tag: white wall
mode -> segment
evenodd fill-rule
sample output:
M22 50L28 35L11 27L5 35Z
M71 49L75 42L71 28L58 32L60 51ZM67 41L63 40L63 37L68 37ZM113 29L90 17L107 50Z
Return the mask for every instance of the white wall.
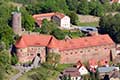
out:
M70 18L67 16L65 16L65 17L61 19L61 24L59 25L63 28L69 29L70 27Z

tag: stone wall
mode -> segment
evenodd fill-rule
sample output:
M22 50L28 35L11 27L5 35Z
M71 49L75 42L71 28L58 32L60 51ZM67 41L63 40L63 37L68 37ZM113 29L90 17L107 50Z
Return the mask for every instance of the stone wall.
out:
M36 55L37 57L38 52L40 54L41 62L45 62L46 58L46 51L45 47L27 47L29 48L25 48L17 49L17 56L20 56L18 58L20 63L24 63L30 61L32 61L35 57Z
M114 45L104 45L102 46L90 47L78 49L69 50L63 51L60 52L61 58L60 63L75 63L80 60L83 62L85 62L91 59L94 59L98 61L104 59L110 60L110 51L114 49L114 46L113 48Z
M69 50L59 51L59 49L52 49L48 48L46 52L46 47L31 47L19 49L17 49L17 55L19 56L18 59L19 57L19 62L24 63L30 61L32 61L37 54L40 53L41 61L41 62L45 62L46 60L46 54L49 53L55 52L56 53L60 54L61 60L60 58L60 63L75 63L80 60L83 62L85 62L91 59L95 59L97 61L104 59L110 60L110 53L112 53L112 57L114 58L115 50L115 45L113 44L109 44L111 45L105 45L90 47L75 49Z

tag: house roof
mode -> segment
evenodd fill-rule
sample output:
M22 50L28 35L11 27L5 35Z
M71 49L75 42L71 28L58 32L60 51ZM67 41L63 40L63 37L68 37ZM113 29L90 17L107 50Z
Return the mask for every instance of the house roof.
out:
M97 61L95 59L91 59L90 61L89 59L89 64L90 66L94 66L98 65Z
M57 12L53 15L56 16L61 19L66 16L62 13Z
M50 18L53 16L55 16L61 19L64 17L65 17L65 15L61 13L57 12L51 12L53 13L48 13L38 14L34 14L33 17L38 25L41 25L42 24L42 20L49 17Z
M16 47L19 48L24 48L30 46L45 46L49 48L55 48L61 50L59 51L68 50L80 48L84 48L86 47L97 46L110 44L114 44L114 43L111 38L107 35L101 35L86 37L72 39L62 40L58 40L52 36L48 35L42 35L44 34L37 35L33 34L35 35L24 35L20 38L23 38L19 40L16 42Z
M38 14L34 14L33 17L34 19L38 18L47 17L51 17L56 14L53 12L52 13L48 13Z
M16 47L18 48L22 48L27 47L27 46L23 38L20 38L16 43Z
M71 67L73 68L68 68L63 71L63 75L65 75L69 76L70 75L72 77L76 77L80 76L80 73L78 69L76 68L75 68Z
M112 66L110 67L99 67L98 70L99 73L104 73L113 71L117 70L115 71L119 71L119 67L116 67Z
M21 39L17 41L15 46L18 48L24 48L30 46L47 46L52 36L48 35L44 35L40 34L39 35L33 34L26 34L24 35L20 38Z
M90 47L95 46L105 45L110 44L114 44L113 40L106 34L104 35L100 35L85 37L72 39L62 40L57 41L54 39L51 40L50 44L54 44L53 46L51 45L47 47L51 48L59 48L60 51L67 50L75 49L80 48Z

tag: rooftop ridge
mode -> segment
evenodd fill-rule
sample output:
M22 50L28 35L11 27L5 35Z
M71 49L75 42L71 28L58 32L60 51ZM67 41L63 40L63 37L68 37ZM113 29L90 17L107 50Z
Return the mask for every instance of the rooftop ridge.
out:
M19 39L16 43L16 47L20 48L24 47L24 48L31 45L36 46L44 46L50 48L57 48L61 51L63 50L67 50L81 48L89 47L93 46L97 46L109 44L115 44L111 38L107 34L101 35L92 36L79 38L69 39L66 41L65 39L63 40L59 40L54 37L55 36L50 35L38 34L40 35L30 34L32 35L26 34L28 35L23 35L20 40ZM38 43L40 44L35 44ZM104 37L104 41L103 39Z

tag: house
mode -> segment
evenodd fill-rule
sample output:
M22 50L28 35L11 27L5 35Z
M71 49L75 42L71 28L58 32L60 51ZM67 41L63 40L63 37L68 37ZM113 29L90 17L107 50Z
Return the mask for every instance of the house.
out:
M82 64L80 60L79 60L76 65L76 67L73 67L67 68L63 71L61 76L62 78L65 77L69 78L70 76L71 80L82 80L81 76L89 74L88 70L87 70L83 64Z
M79 60L76 65L77 68L81 76L89 74L88 70L87 70L83 64L82 64L80 60Z
M33 17L38 25L41 27L42 23L42 20L45 19L49 20L50 21L51 20L58 24L58 26L61 26L59 27L69 29L70 27L70 18L62 13L56 12L52 12L54 13L49 13L37 14L33 15Z
M120 76L119 67L112 66L110 67L100 67L98 68L99 78L102 79L103 79L107 76L109 76L107 77L111 79L115 78L119 78L120 80Z
M98 66L98 64L96 60L94 59L92 59L88 61L89 63L89 67L90 71L95 73Z
M41 62L45 62L46 58L46 46L48 45L49 41L51 38L51 36L49 35L43 35L31 34L29 35L24 35L17 41L15 47L16 45L17 51L17 55L20 63L24 63L30 61L31 61L37 56L35 55L40 55L41 59Z
M70 76L71 80L81 80L81 76L79 70L77 68L71 67L72 68L68 68L63 71L62 77L66 77L69 78Z
M15 47L16 45L16 50L18 58L20 63L24 63L30 61L32 61L37 54L39 54L41 58L41 62L45 62L46 60L46 55L49 53L56 53L60 55L60 63L62 64L67 63L65 64L71 63L75 63L80 60L82 61L80 62L85 62L91 59L96 59L94 60L99 61L103 59L107 59L109 61L111 57L115 57L114 55L116 51L115 48L115 44L112 40L107 34L103 35L90 36L86 37L70 39L58 40L53 36L49 35L38 34L25 34L27 35L22 35L20 39L16 42Z

